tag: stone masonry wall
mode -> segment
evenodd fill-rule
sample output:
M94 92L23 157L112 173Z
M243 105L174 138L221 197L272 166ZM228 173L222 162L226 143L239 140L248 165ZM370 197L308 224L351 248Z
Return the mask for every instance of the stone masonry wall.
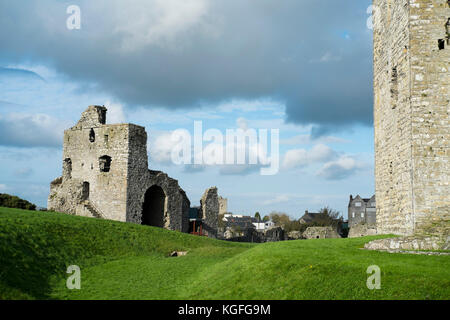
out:
M411 120L412 134L413 198L415 233L444 234L449 234L450 228L450 189L449 185L450 167L450 119L449 115L450 107L450 41L448 32L450 32L450 4L445 0L411 0L410 8L411 86L411 101L412 111ZM439 45L440 40L444 40L444 48L440 50ZM445 24L449 24L447 31Z
M217 236L218 225L219 205L218 191L216 187L213 187L206 190L202 197L200 201L201 207L201 211L203 222L203 229L208 237L216 238Z
M71 163L71 179L63 179L59 198L73 199L72 184L77 183L81 185L85 182L89 183L89 201L100 211L104 218L126 222L126 212L128 145L129 125L104 125L98 119L101 107L90 106L83 114L81 119L76 126L65 131L64 137L63 160L70 159ZM111 163L109 172L101 172L99 160L103 156L111 156ZM66 212L75 210L73 206L69 209L56 204L49 198L49 209Z
M373 0L377 13L374 17L374 95L375 161L378 234L389 233L408 235L430 231L440 233L448 231L449 198L448 174L449 146L449 82L450 44L440 51L438 47L438 39L445 39L445 24L450 16L449 5L446 0ZM438 221L439 228L430 229L428 225Z
M153 186L159 187L164 191L163 227L172 230L187 232L189 227L188 214L190 203L185 193L179 186L177 181L158 171L148 170L147 142L147 135L144 127L131 124L106 125L106 108L98 106L90 106L82 115L80 121L72 128L65 131L63 153L63 176L54 180L51 184L48 207L51 210L86 216L90 216L126 222L141 223L146 192Z
M336 238L340 238L340 236L336 231L336 230L331 227L308 227L303 234L304 239L317 239Z
M375 150L375 164L377 211L377 227L381 233L407 234L412 232L413 228L412 187L411 173L412 168L411 151L411 136L410 77L409 66L410 62L409 39L409 9L407 0L374 0L374 5L377 9L374 19L374 100Z

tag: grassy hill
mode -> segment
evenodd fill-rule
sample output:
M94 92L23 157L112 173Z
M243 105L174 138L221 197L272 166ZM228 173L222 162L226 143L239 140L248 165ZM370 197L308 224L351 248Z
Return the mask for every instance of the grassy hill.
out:
M376 238L307 240L260 244L259 245L227 242L189 235L146 226L65 215L58 213L29 211L14 209L0 208L0 299L450 299L450 257L393 254L362 250L364 243ZM382 269L381 290L368 290L366 286L366 268L371 265L377 265ZM68 265L78 265L81 269L81 290L67 290L66 285L66 270ZM185 257L167 257L171 251L189 251Z

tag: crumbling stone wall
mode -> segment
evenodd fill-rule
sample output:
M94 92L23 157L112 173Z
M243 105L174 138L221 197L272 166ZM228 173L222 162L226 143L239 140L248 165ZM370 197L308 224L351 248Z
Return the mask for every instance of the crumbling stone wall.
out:
M303 238L308 239L316 239L335 238L340 238L340 236L333 227L308 227L303 234Z
M437 237L415 236L410 237L400 237L388 239L383 239L375 240L365 244L365 249L374 250L391 251L398 252L406 250L410 250L414 251L419 250L450 250L450 237Z
M362 237L366 236L375 235L377 234L377 230L375 225L370 225L362 223L362 224L355 225L351 227L349 231L348 238Z
M450 41L446 25L450 16L450 6L447 0L373 0L377 12L374 17L374 114L375 136L375 161L378 233L408 235L425 233L440 234L449 232L450 206L449 174L450 146L449 118L450 84Z
M287 238L289 240L298 240L302 239L302 233L299 231L292 231L288 233Z
M101 106L90 106L83 114L75 126L65 131L64 136L63 159L63 176L51 182L48 209L72 214L102 218L126 222L142 223L143 219L145 196L150 187L157 186L164 192L163 219L162 226L167 229L188 232L188 214L190 203L185 193L180 187L177 180L171 178L162 172L148 170L147 141L147 135L144 127L131 124L120 124L106 125L106 108Z
M138 223L142 223L142 205L145 200L145 192L154 186L158 186L163 190L166 197L164 212L164 228L171 230L176 230L184 232L188 232L189 224L189 214L190 202L185 193L179 186L178 181L170 177L162 171L153 171L147 169L142 175L138 174L136 175L138 180L134 180L134 182L129 188L128 211L128 221Z
M200 201L201 207L200 211L201 211L203 222L203 229L208 237L217 238L218 226L219 204L219 200L217 187L213 187L206 190L203 195Z
M97 213L108 219L126 221L126 204L127 172L130 127L135 126L130 124L116 125L105 125L106 108L98 106L90 106L82 115L77 124L64 132L63 155L63 179L56 189L52 183L48 204L48 209L75 214L78 214L83 203L88 201L92 207L99 208ZM109 172L102 172L100 157L107 156L111 158ZM88 199L83 199L78 196L84 183L89 183L89 192Z
M285 231L280 227L273 227L264 231L264 241L267 242L274 242L281 241L285 240Z

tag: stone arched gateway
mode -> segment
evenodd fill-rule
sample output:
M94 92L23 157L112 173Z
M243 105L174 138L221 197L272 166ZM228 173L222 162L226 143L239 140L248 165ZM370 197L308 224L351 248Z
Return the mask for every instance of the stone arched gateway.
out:
M190 202L184 191L179 185L177 180L170 177L165 173L160 171L147 170L145 174L141 175L134 180L133 190L130 194L128 202L128 213L127 221L146 225L150 225L183 232L188 232L189 224L189 214Z
M154 185L145 192L144 196L142 214L141 220L141 224L153 226L158 227L165 227L165 222L167 203L167 198L165 192L160 186Z

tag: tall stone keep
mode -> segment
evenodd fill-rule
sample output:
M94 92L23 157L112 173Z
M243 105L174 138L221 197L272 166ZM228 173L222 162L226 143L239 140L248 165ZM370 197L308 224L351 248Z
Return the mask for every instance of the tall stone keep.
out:
M449 188L450 132L449 115L450 87L450 0L374 0L374 114L375 136L375 164L377 211L376 215L378 233L390 233L404 235L437 234L448 234L449 228L450 192Z
M178 185L178 181L159 171L148 170L147 143L147 134L144 127L132 124L106 124L106 108L101 106L91 106L83 112L77 124L64 132L63 155L63 169L62 176L54 180L50 186L50 194L48 200L48 209L72 214L155 226L173 230L187 232L189 225L189 211L190 203L185 193Z

